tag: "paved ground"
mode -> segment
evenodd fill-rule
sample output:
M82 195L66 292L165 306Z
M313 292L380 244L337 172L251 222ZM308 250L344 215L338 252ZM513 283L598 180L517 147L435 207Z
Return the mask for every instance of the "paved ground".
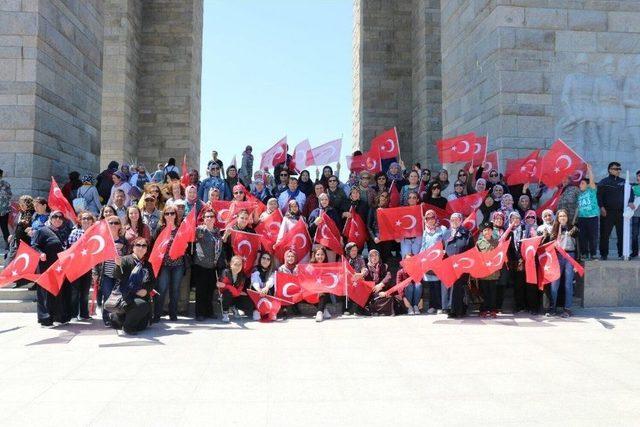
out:
M443 425L638 425L640 421L640 309L624 311L584 310L571 320L505 316L496 320L447 320L443 315L387 318L343 318L318 324L307 318L269 324L250 322L226 325L213 322L198 324L189 320L161 324L136 337L122 336L97 324L74 323L49 329L36 326L34 314L0 314L0 424L5 425L204 425L224 426Z

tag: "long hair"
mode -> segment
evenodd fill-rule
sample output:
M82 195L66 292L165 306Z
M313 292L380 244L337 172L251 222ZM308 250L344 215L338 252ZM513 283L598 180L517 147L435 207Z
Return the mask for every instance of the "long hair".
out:
M174 205L168 205L163 209L159 222L158 227L158 231L162 230L166 225L165 214L165 213L169 212L173 212L175 213L174 218L174 223L175 227L179 227L178 226L177 210Z
M137 206L133 205L132 205L127 208L127 214L125 218L125 225L129 226L136 231L136 233L140 236L144 234L144 225L141 211ZM137 210L139 217L137 223L138 224L131 224L129 217L129 209L133 209Z
M567 222L566 226L569 231L569 235L572 237L577 231L577 229L572 222L567 210L565 209L559 209L556 213L554 222L552 226L551 233L551 240L555 239L559 236L560 232L560 228L561 226L558 218L561 213L564 213L567 217Z

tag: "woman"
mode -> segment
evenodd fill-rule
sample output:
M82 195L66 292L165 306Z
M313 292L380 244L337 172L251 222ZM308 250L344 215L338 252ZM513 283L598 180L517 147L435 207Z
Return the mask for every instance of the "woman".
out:
M421 200L425 197L426 191L427 191L429 187L431 182L431 172L430 170L426 168L422 170L421 175L419 191L419 193Z
M389 189L389 183L387 177L387 175L383 172L377 172L374 178L375 180L374 186L373 184L372 188L375 192L375 196L378 197L379 196L381 192L390 190Z
M130 203L129 194L132 186L129 183L124 172L118 171L112 175L113 185L111 188L110 196L106 204L110 205L114 203L116 190L122 190L125 196L125 200L124 204L127 205Z
M119 284L119 289L126 304L124 314L111 313L109 317L113 328L118 329L122 328L125 333L134 335L148 327L151 316L151 302L150 294L154 287L155 278L153 274L153 268L147 259L148 241L141 237L134 239L132 253L116 260L115 276Z
M402 259L408 254L417 254L420 250L422 242L422 236L416 236L418 237L404 238L399 240L400 244L400 250ZM408 197L408 206L417 206L419 202L419 197L417 192L411 192Z
M244 186L238 184L233 187L232 192L232 202L244 202L247 200Z
M252 189L251 194L263 203L266 204L268 200L272 198L271 192L269 190L266 186L262 178L258 178L253 181Z
M249 281L244 272L243 258L239 256L233 256L229 263L229 267L224 270L217 282L217 286L221 296L222 304L222 322L227 323L230 321L229 314L233 304L235 317L238 317L237 310L240 309L247 315L253 312L254 306L252 301L246 292Z
M422 291L422 282L416 282L411 280L410 284L404 288L403 293L402 300L409 315L420 315L423 304ZM409 276L402 267L396 272L396 283L399 283L409 278ZM412 253L407 253L404 259L408 259L415 254Z
M240 184L245 185L243 181L238 177L237 168L232 165L227 168L225 181L227 186L228 194L232 194L232 190L236 185Z
M389 189L393 182L399 192L403 186L408 184L408 181L404 177L401 166L398 162L392 162L389 167L387 174L387 184Z
M326 214L340 230L341 224L341 219L337 211L329 205L329 196L324 193L319 196L319 207L313 211L311 213L309 217L309 224L308 229L311 239L315 242L315 235L319 226L323 221L322 213ZM332 263L336 260L337 254L333 251L329 250L328 257ZM315 249L321 245L314 242L313 249Z
M124 222L124 236L127 246L125 250L125 254L130 254L133 248L133 243L138 237L142 237L149 242L151 241L151 231L150 227L144 224L140 209L137 206L133 205L127 208L127 215Z
M369 250L367 265L367 273L363 280L373 282L374 284L371 295L367 304L367 311L373 315L395 315L398 311L396 304L397 296L387 296L385 293L391 286L392 277L387 264L380 261L380 253L375 249Z
M274 260L271 254L265 251L258 253L258 263L254 268L250 280L253 290L264 295L274 295L275 287ZM258 310L253 310L253 320L257 321L261 319L261 316ZM270 320L275 320L275 318L271 318Z
M290 199L287 205L287 211L283 218L283 219L279 233L278 232L277 242L280 242L286 233L299 221L306 222L304 217L302 215L298 203L295 199Z
M316 305L316 311L315 322L321 322L324 320L331 319L332 316L326 305L332 302L335 303L337 300L335 296L331 294L326 293L324 294L318 294L318 302ZM311 259L311 264L319 263L319 264L328 262L327 252L325 248L321 246L315 248L312 252Z
M47 222L49 218L48 205L46 200L42 197L37 197L33 199L34 214L31 219L31 229L29 230L30 236L33 236L33 233L37 231L43 227Z
M459 180L454 183L454 189L453 193L449 194L447 197L447 201L452 201L465 196L465 183Z
M204 203L198 198L197 187L194 185L188 185L185 190L186 201L185 216L189 214L191 210L196 209L196 217L197 219L204 205Z
M462 226L463 219L463 215L459 213L453 213L450 218L450 227L445 234L444 238L445 252L447 256L451 256L459 254L473 248L473 243L472 238L468 230ZM451 288L442 288L443 305L443 309L448 310L448 318L454 318L463 317L466 313L466 306L464 303L464 297L465 287L468 281L469 275L464 273L461 277L456 280Z
M596 184L590 164L587 164L588 177L581 180L579 185L580 191L577 202L577 225L580 230L579 237L580 248L584 253L587 260L596 259L596 251L598 239L598 220L600 213L597 198Z
M276 210L278 210L278 204L277 199L276 199L272 197L267 201L266 206L266 210L262 213L260 214L259 218L259 222L263 221L268 217Z
M500 173L495 169L491 169L489 172L488 176L487 189L491 191L495 185L497 185L501 183L500 177Z
M169 294L169 316L171 321L177 321L177 314L178 302L180 291L180 285L185 272L185 257L181 256L174 260L169 255L168 249L163 258L161 266L159 271L157 283L157 294L154 300L154 311L153 322L159 322L163 313L164 303L167 293ZM171 231L171 236L167 248L171 247L178 229L177 218L177 211L174 205L167 203L161 218L158 234L162 233L164 227L169 227Z
M6 265L14 259L21 241L30 244L31 238L29 234L31 227L31 223L34 212L34 202L32 196L24 195L18 199L18 217L16 221L14 234L9 237L9 248L7 256ZM29 281L21 280L16 283L15 287L25 285Z
M505 217L509 217L509 216L513 211L514 213L514 208L513 204L514 202L513 198L511 194L507 193L502 196L501 203L501 210L505 216Z
M252 152L252 146L247 145L245 149L242 154L241 167L239 172L239 176L241 180L245 183L249 184L251 182L251 178L253 174L253 164L254 158Z
M469 191L469 194L481 193L485 191L487 188L487 181L483 178L478 178L476 181L472 191Z
M98 217L98 221L104 220L109 217L115 215L116 215L116 211L113 207L109 205L105 205L102 209Z
M177 201L185 199L185 194L184 189L179 181L171 181L165 185L165 191L167 198L166 205L173 204Z
M500 277L500 271L495 271L489 275L479 279L479 285L482 293L483 299L480 309L480 317L485 318L496 318L498 310L497 303L497 294L498 280ZM493 224L489 222L484 222L481 226L481 237L475 245L482 254L493 250L498 246L499 242L493 233Z
M65 249L67 240L69 234L65 225L65 220L62 212L58 210L54 210L51 214L46 224L34 232L31 242L31 247L41 253L37 273L43 273L58 259L58 254ZM52 326L54 320L63 323L69 322L70 318L68 314L69 310L65 306L65 294L62 292L55 297L41 286L37 286L37 314L38 322L43 326Z
M446 228L440 224L435 211L431 210L426 210L424 217L423 231L421 244L419 252L421 252L429 248L443 240ZM431 270L425 274L423 279L428 288L429 295L428 314L435 314L437 310L441 310L444 306L442 302L442 295L440 279Z
M353 276L354 281L362 280L366 276L368 272L364 258L360 254L357 245L352 242L348 242L345 247L345 256L347 261L355 273ZM361 310L355 302L345 299L345 315L355 315L361 312Z
M447 198L449 194L453 193L453 189L450 185L448 174L448 171L445 169L441 169L438 175L435 180L435 183L438 183L440 185L441 193L442 197Z
M566 258L562 254L558 253L558 259L560 267L561 277L551 283L551 305L549 315L557 314L564 318L572 316L573 291L574 269L573 264ZM568 256L575 260L579 260L578 229L569 220L569 215L568 211L564 209L560 209L557 213L555 221L553 225L550 237L552 241L556 241L558 246L566 252ZM564 289L564 302L563 309L559 309L559 289L562 281Z
M500 184L496 184L492 187L491 191L491 195L495 202L499 204L501 204L502 199L503 195L504 197L505 191L504 187Z
M310 174L308 170L304 170L300 172L298 188L308 197L313 191L313 181L311 181Z
M489 221L490 223L494 212L498 211L500 208L500 204L495 202L492 196L487 196L484 200L479 209L478 221Z
M435 181L427 190L425 194L426 197L423 198L423 202L435 207L442 209L445 209L447 204L447 199L441 195L441 184Z
M419 194L419 174L415 171L410 171L408 178L408 184L402 186L400 193L400 202L401 206L407 206L409 202L408 203L409 194L412 193Z
M223 254L223 243L218 230L215 226L216 216L216 212L211 210L204 213L203 218L203 225L196 228L196 239L193 252L192 265L192 278L196 288L195 316L197 321L202 321L206 318L214 318L213 303L213 297L215 286L219 272L223 270L225 265L225 258Z
M102 208L100 201L100 197L96 188L93 184L93 176L90 174L86 174L82 176L82 186L77 189L76 199L82 199L82 202L73 201L74 208L78 212L81 210L86 210L90 212L95 216L97 216Z
M79 320L86 320L91 318L89 314L89 293L92 281L91 271L89 271L70 284L71 295L70 300L71 304L70 309L70 316ZM81 211L78 215L78 224L71 232L67 240L67 247L70 247L81 238L85 231L95 223L95 217L90 211Z
M320 180L323 184L325 188L328 188L328 181L333 175L333 171L332 167L328 166L324 166L322 170L322 175L320 178ZM317 171L316 174L317 176Z
M536 237L537 233L537 226L538 228L536 212L533 210L529 210L525 212L523 228L524 230L524 238Z
M106 301L109 297L116 284L115 272L116 268L115 260L108 260L95 266L92 270L92 282L98 284L102 302ZM123 256L126 248L126 242L120 218L114 214L105 218L109 226L110 232L113 237L118 256ZM106 327L111 327L111 321L109 317L109 313L103 309L102 314L103 322Z
M555 220L555 218L552 210L546 208L542 213L542 223L537 229L537 235L543 236L542 244L549 242Z
M506 227L505 226L505 214L501 211L495 211L490 217L490 221L488 221L493 223L494 232L494 236L496 239L500 239L505 231Z
M355 211L361 218L366 218L370 211L370 206L366 201L362 199L362 193L356 186L350 190L349 195L349 206L348 210L342 213L340 221L335 224L341 229L347 219L351 218L351 210ZM375 198L372 203L375 204Z
M392 241L382 241L379 237L379 228L377 218L377 210L387 208L389 203L389 192L383 191L378 196L376 200L376 207L370 210L367 220L367 227L368 233L373 243L374 248L379 251L382 262L388 264L392 258L392 253L394 242Z
M155 197L156 201L156 205L157 209L162 210L164 207L165 202L165 198L161 188L157 183L149 183L145 185L145 191L144 189L145 194L141 199L143 201L146 195L151 195ZM143 206L140 206L143 202L139 202L139 203L139 207L143 208Z

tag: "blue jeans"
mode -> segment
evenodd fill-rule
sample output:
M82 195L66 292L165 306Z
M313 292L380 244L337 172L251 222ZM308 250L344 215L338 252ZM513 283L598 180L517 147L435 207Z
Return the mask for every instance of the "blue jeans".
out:
M103 322L110 322L109 315L110 313L104 309L104 303L109 297L117 281L113 278L103 275L100 287L101 291L102 299L103 303L102 314Z
M154 303L154 318L157 319L161 317L163 310L165 298L168 290L169 296L169 313L170 317L177 317L177 307L179 298L180 286L185 270L183 265L178 266L162 266L159 273L157 283L159 295L156 296Z
M558 292L561 281L564 281L565 299L564 308L569 309L572 307L573 297L573 290L574 268L572 264L566 259L562 255L558 254L558 259L560 267L561 276L558 280L551 282L551 290L552 304L551 309L553 310L557 308L557 302ZM574 252L568 252L568 255L575 259L575 255Z
M441 305L443 310L449 310L451 309L452 299L452 287L447 287L443 284L441 284Z
M422 283L412 283L404 289L404 296L409 302L412 307L419 305L419 301L422 299Z
M402 260L409 253L414 255L419 254L422 241L422 237L417 237L413 238L405 238L400 241L401 255Z

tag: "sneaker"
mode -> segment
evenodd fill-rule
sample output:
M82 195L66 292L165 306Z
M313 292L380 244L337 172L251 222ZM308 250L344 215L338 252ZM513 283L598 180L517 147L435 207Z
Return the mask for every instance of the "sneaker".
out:
M429 314L434 314L438 311L436 309L432 307L433 308L429 308L427 312Z
M240 314L237 308L235 306L231 308L233 309L232 310L233 316L235 319L239 319L240 318Z
M418 315L421 314L421 311L417 305L413 307L414 313L414 314Z
M321 311L317 311L315 318L315 321L318 322L322 322L323 320L323 312Z
M222 316L222 322L224 323L228 323L230 322L229 315L228 313L224 313Z
M415 315L415 313L412 307L408 307L407 310L407 314L410 315Z
M573 314L571 310L569 309L565 309L564 311L568 316L569 317L573 316Z
M275 314L271 314L270 313L269 318L272 321L276 321L277 319L277 315Z
M261 318L259 311L255 310L253 312L253 316L252 316L254 321L259 321Z
M569 315L566 310L565 310L561 312L560 315L561 318L568 318L569 316Z
M330 319L333 317L328 309L329 308L325 308L323 314L323 318L326 319Z

